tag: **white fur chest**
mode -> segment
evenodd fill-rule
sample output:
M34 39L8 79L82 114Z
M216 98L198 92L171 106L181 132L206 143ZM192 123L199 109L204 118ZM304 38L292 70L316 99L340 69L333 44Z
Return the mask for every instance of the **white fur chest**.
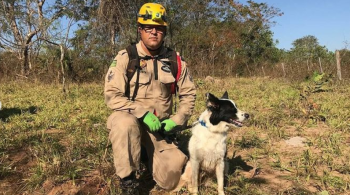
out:
M212 132L212 127L204 127L199 124L193 128L192 132L192 136L189 143L189 148L191 156L189 157L192 159L200 162L202 169L209 171L215 170L216 164L224 159L226 151L226 132Z
M191 178L189 182L189 191L194 195L198 195L198 186L200 170L204 170L207 172L211 172L215 171L217 179L218 195L225 195L224 188L224 179L225 163L224 159L226 152L226 142L229 126L236 127L241 127L243 120L248 118L250 115L239 110L234 102L228 98L228 94L226 91L220 99L209 93L206 94L207 102L206 104L207 108L200 116L197 122L193 125L192 132L192 136L190 139L189 146L190 160L186 168L182 178L186 178L188 170L191 170Z

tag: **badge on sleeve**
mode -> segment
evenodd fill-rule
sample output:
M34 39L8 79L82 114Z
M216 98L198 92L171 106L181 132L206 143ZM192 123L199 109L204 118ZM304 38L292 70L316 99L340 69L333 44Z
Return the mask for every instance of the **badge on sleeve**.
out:
M189 76L189 80L193 83L193 78L190 74Z
M108 75L108 82L109 82L113 79L114 75L114 73L111 69Z
M193 78L189 71L190 70L187 70L188 76L189 81L193 83Z

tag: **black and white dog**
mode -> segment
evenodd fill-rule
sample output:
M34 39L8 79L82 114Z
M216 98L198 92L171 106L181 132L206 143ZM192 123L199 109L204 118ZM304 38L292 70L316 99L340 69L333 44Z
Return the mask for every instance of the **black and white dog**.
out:
M189 142L189 148L190 160L186 168L192 175L182 179L189 180L189 191L193 194L198 194L198 178L200 170L211 172L215 171L218 185L218 195L224 195L224 176L225 164L224 160L226 152L226 146L227 132L230 126L237 127L242 127L242 121L249 118L249 114L238 109L233 101L228 98L228 94L226 91L220 99L209 93L206 94L207 102L207 109L200 115L199 120L192 128L192 136Z

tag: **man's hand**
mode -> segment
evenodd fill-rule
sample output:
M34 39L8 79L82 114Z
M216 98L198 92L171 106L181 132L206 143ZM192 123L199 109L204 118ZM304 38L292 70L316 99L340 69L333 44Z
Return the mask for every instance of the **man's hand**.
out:
M159 130L161 128L161 124L158 118L152 113L148 112L143 118L143 122L148 126L151 132L155 132Z
M168 132L172 130L177 124L172 120L171 119L167 119L161 122L162 125L165 125L164 128L165 131Z

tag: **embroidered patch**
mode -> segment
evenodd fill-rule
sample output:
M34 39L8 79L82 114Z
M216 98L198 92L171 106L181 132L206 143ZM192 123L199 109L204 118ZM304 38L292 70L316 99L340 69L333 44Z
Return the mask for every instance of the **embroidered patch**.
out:
M117 63L116 59L115 61L114 59L110 66L111 67L116 67Z
M170 66L171 64L171 62L169 61L161 61L162 64L166 66Z
M171 71L170 67L168 66L162 66L161 69L165 72L170 73Z
M189 80L193 83L193 78L190 74L189 76Z
M133 73L134 71L135 70L131 68L127 70L129 73Z
M193 78L189 71L190 70L187 70L189 81L193 83Z
M108 81L109 83L112 78L113 80L114 74L112 70L111 70L108 76Z
M140 62L140 66L142 69L147 66L147 62L145 60L141 59Z

